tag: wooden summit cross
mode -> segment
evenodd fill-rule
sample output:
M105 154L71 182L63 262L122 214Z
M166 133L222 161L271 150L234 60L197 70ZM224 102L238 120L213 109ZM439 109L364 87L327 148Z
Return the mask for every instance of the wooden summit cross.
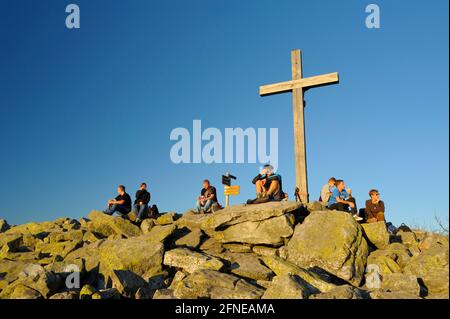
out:
M259 92L261 96L276 94L287 92L292 92L293 98L294 137L296 166L296 185L300 190L300 199L306 204L309 200L307 177L306 150L304 119L304 93L308 88L323 86L333 84L339 82L338 74L337 72L306 78L302 78L302 71L301 50L291 50L292 80L268 85L260 86Z

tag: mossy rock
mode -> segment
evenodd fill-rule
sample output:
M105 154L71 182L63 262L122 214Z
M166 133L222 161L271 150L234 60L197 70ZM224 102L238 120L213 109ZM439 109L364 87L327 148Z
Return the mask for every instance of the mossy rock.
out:
M288 244L288 260L301 267L309 268L316 267L320 268L356 286L360 284L364 274L368 253L368 245L363 235L363 231L361 227L350 214L344 212L332 211L317 211L311 213L304 221L303 223L296 226L294 233Z

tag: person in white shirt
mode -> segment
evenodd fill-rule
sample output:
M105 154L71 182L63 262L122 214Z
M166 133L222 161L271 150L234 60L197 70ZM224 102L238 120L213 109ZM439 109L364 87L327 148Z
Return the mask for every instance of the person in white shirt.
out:
M328 183L323 186L321 192L320 196L319 201L324 203L327 204L329 200L332 193L334 186L335 188L336 179L333 177L331 177L328 181Z

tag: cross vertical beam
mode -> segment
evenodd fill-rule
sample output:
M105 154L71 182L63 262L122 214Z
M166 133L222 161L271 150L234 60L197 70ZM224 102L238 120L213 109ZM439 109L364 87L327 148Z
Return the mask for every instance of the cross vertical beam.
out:
M309 202L309 197L307 175L306 146L304 112L304 88L302 87L292 89L293 105L294 137L294 149L296 161L295 160L296 170L296 186L300 188L300 197L303 203ZM291 57L292 80L298 80L302 79L302 73L301 50L291 50Z

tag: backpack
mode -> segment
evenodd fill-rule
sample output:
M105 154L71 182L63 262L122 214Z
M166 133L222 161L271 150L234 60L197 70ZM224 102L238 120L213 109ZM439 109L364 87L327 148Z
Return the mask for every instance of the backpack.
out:
M412 230L405 224L403 223L398 227L397 232L401 231L406 232L412 232Z
M386 225L388 231L390 235L395 235L396 231L397 233L397 229L391 222L387 222Z
M149 217L152 218L157 218L159 215L159 211L156 205L155 204L150 207L149 208Z

